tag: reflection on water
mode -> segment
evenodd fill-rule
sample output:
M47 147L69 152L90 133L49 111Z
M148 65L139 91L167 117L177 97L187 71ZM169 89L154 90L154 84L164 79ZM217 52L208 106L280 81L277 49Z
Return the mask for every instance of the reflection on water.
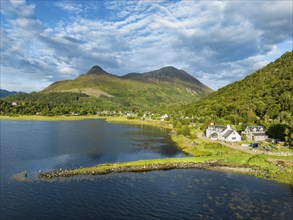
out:
M291 219L293 212L293 190L290 186L247 176L200 170L183 170L157 171L145 173L129 173L111 174L103 176L79 176L50 182L40 180L27 183L23 171L27 170L29 178L40 170L71 167L87 166L99 163L176 156L183 156L170 139L166 130L144 126L109 124L99 120L87 120L86 121L46 122L1 121L1 219L169 219Z
M20 162L25 163L25 169L36 171L40 169L45 170L64 168L70 168L82 166L88 166L108 162L125 161L166 157L176 157L185 156L170 139L167 130L148 126L141 126L125 125L106 123L101 120L85 120L83 121L67 121L55 122L33 121L2 121L1 124L3 140L1 140L1 146L6 147L4 154L6 154L4 158L13 156L14 165ZM20 166L20 170L16 170L19 172L23 171L24 167Z

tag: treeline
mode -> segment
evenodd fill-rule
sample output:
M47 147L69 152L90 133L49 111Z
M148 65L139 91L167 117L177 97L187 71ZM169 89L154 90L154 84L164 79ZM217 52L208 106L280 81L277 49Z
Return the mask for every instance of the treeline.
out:
M80 93L63 92L59 93L44 93L34 92L29 94L25 93L20 93L0 99L0 114L5 115L35 115L37 114L46 116L61 115L85 115L89 114L92 115L97 113L97 112L106 110L109 111L119 111L135 110L136 108L133 104L128 101L122 99L103 96L97 98L88 96L88 95Z

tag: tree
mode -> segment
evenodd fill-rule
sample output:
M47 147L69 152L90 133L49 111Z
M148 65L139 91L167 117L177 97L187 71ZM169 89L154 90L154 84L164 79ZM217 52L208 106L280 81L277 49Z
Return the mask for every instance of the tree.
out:
M185 136L190 136L190 130L188 126L187 125L183 125L182 128L182 134Z
M182 123L179 121L176 126L176 129L181 128L182 128Z
M293 129L289 127L287 127L284 132L285 137L285 141L288 145L289 147L293 147Z
M177 134L178 135L182 134L182 123L180 122L178 122L175 129Z
M271 124L268 129L267 132L268 135L273 138L282 140L283 142L285 139L285 131L287 127L288 129L288 125L284 124L276 123L278 124Z

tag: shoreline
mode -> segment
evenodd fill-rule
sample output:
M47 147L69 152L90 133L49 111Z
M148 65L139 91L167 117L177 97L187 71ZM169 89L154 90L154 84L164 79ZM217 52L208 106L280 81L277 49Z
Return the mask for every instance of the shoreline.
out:
M177 147L185 153L192 155L192 157L184 158L169 158L149 160L115 163L107 164L103 164L96 166L69 170L45 172L39 174L39 178L48 178L46 175L52 178L63 176L82 175L104 174L122 172L145 172L155 170L179 169L198 168L210 170L218 170L233 173L238 173L255 176L261 178L289 184L293 186L293 156L267 155L260 153L254 153L244 152L238 149L231 148L223 143L208 141L201 137L194 139L179 135L170 134L171 140L176 143ZM128 119L122 116L20 116L18 117L0 116L0 120L33 120L54 121L75 120L98 119L103 119L107 122L112 123L130 124L154 126L172 130L172 125L162 121L152 120ZM210 161L216 161L212 166ZM197 144L193 145L196 139Z
M97 119L102 119L110 123L132 124L139 125L146 125L160 127L168 129L172 129L172 126L163 122L156 120L151 120L131 119L127 119L127 117L123 116L103 116L95 115L75 116L68 116L64 115L60 116L48 116L28 115L10 116L6 116L0 115L0 121L6 121L4 120L13 121L11 120L20 121L31 121L29 120L38 121L67 121Z
M0 115L0 121L3 120L7 120L12 121L10 120L23 121L31 121L29 120L38 121L65 121L78 120L95 119L99 119L103 117L99 116L94 116L96 115L90 116L47 116L29 115L11 116L6 116Z

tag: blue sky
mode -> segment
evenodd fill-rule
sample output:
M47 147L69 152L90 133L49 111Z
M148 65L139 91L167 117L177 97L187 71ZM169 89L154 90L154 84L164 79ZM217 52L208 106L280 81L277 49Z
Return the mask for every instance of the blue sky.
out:
M234 81L242 79L247 75L271 62L287 51L292 51L292 11L293 5L292 1L264 1L238 0L222 1L172 1L166 0L146 1L89 1L1 0L1 89L24 91L28 92L41 90L53 82L66 79L72 79L85 72L93 65L99 65L108 72L119 75L123 75L132 72L144 72L171 65L179 69L183 69L213 89L217 89Z

